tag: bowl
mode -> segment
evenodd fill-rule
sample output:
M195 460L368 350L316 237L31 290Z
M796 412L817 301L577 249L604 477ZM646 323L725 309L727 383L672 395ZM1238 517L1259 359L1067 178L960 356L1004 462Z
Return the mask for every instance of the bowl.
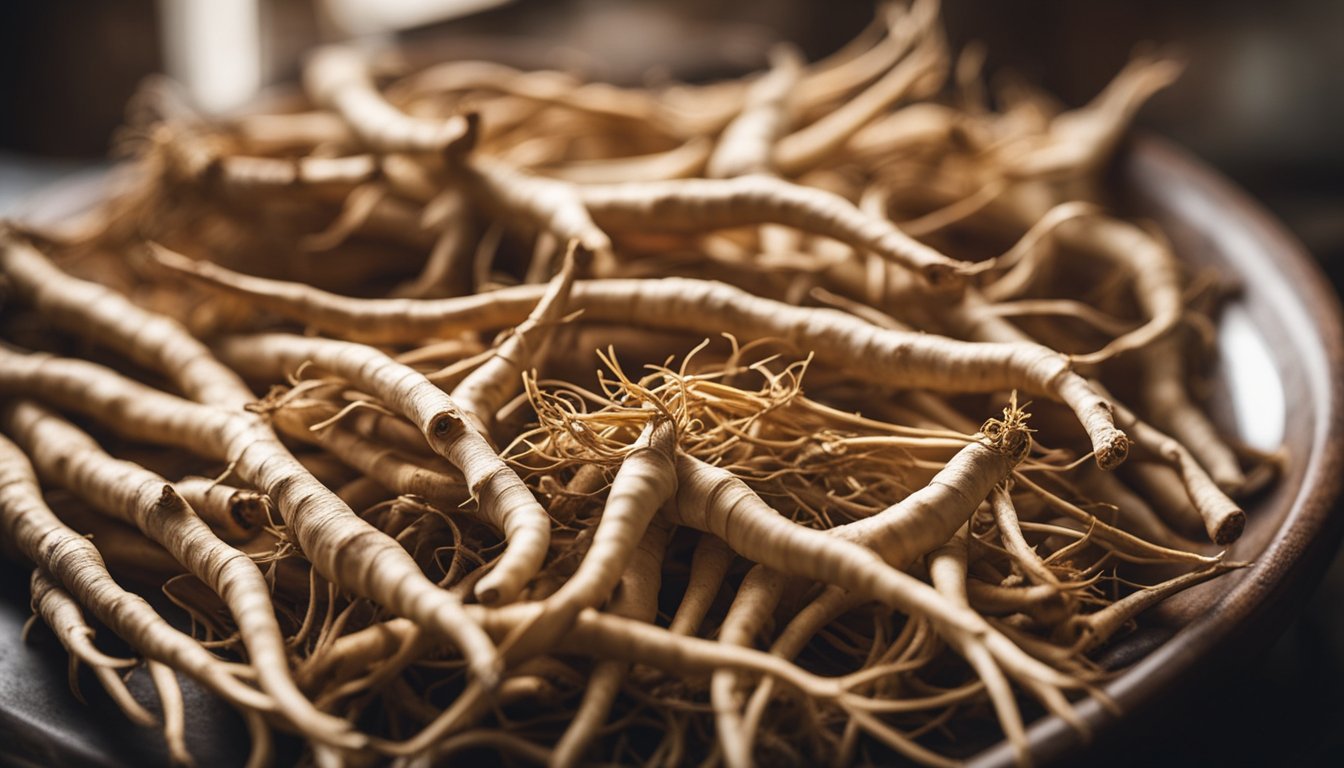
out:
M1220 324L1215 414L1226 429L1254 448L1286 450L1285 471L1275 486L1247 504L1248 528L1228 555L1254 564L1176 596L1149 613L1141 628L1107 650L1109 661L1130 664L1102 687L1119 710L1113 713L1093 698L1078 703L1078 711L1094 732L1090 743L1056 717L1039 718L1027 732L1038 764L1081 758L1121 765L1127 739L1174 712L1201 680L1227 674L1249 655L1263 649L1300 608L1338 546L1344 521L1335 511L1342 483L1344 412L1344 324L1333 288L1312 259L1284 228L1227 181L1167 141L1145 135L1134 140L1118 159L1115 172L1126 212L1158 222L1185 262L1215 269L1241 285L1240 295L1228 306ZM90 707L78 706L64 684L66 657L48 633L35 643L0 651L0 737L17 749L5 757L47 764L93 763L114 766L160 762L164 753L155 730L131 728L89 680ZM240 723L221 704L183 680L192 722L188 740L203 766L235 764L247 742ZM49 223L88 209L108 187L85 179L35 197L28 218ZM27 574L8 564L0 572L6 583L0 594L0 630L15 632L28 613L24 591L8 583ZM1011 765L1013 756L1004 743L973 756L970 763L981 768Z

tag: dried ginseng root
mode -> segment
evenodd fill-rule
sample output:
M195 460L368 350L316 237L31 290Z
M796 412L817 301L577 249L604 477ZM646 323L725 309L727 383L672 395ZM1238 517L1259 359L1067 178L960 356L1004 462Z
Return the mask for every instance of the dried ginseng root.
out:
M273 731L296 735L313 764L434 765L453 759L555 764L955 764L1003 738L1021 765L1033 761L1026 727L1042 711L1084 735L1083 699L1107 700L1102 656L1165 598L1241 566L1225 552L1246 526L1245 497L1273 478L1277 459L1240 450L1198 400L1219 290L1183 265L1160 231L1106 211L1103 172L1140 105L1178 73L1172 61L1136 58L1094 102L1071 112L1022 87L986 96L976 54L950 51L933 1L889 5L852 43L816 63L777 46L765 71L722 82L629 88L481 61L423 66L344 44L314 51L303 69L303 94L275 113L209 119L154 85L138 103L127 143L131 179L72 235L0 228L0 551L27 562L34 613L134 723L160 730L175 762L191 761L182 686L201 686L244 716L257 765L270 761ZM143 664L159 702L138 701L122 674ZM114 634L133 658L99 649Z

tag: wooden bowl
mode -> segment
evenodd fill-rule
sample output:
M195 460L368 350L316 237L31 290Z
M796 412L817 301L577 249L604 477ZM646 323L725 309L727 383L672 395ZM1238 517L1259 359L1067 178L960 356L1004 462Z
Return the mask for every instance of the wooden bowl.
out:
M1344 332L1339 304L1324 275L1295 239L1246 196L1194 159L1162 140L1144 137L1134 142L1117 163L1118 180L1132 213L1157 221L1188 263L1216 268L1243 285L1242 295L1229 307L1220 328L1222 394L1217 405L1221 421L1250 445L1287 450L1286 473L1272 489L1247 505L1248 526L1229 555L1255 564L1174 597L1149 615L1143 627L1106 651L1111 662L1133 662L1103 687L1120 710L1113 714L1092 698L1077 705L1096 737L1090 744L1053 716L1033 723L1028 732L1038 763L1057 762L1089 752L1090 761L1123 752L1125 741L1143 733L1143 722L1172 709L1201 679L1225 673L1247 654L1264 648L1301 606L1339 544L1343 519L1332 513L1340 494L1343 453L1337 436L1344 427ZM164 754L156 731L129 726L94 685L85 683L91 706L78 706L64 684L66 658L49 634L35 645L17 646L11 634L28 614L26 591L10 580L27 580L24 570L6 565L0 569L0 627L5 630L0 658L0 741L17 747L8 757L52 764L132 765L161 761ZM188 739L202 766L237 764L245 754L246 736L227 708L184 680L191 722ZM34 200L33 218L49 221L74 214L94 202L105 187L84 182ZM1007 746L999 743L971 759L974 766L1008 766L1012 761Z

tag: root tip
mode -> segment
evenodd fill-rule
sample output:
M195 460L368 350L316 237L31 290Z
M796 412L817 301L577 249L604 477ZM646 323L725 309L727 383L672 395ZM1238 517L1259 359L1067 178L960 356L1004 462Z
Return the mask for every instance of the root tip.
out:
M920 272L931 289L941 294L959 294L966 286L968 274L967 270L956 264L933 263L925 265Z
M1236 512L1225 517L1211 533L1214 543L1221 545L1231 544L1239 539L1244 530L1246 518L1243 510L1236 510Z
M1121 465L1127 458L1130 446L1130 441L1124 433L1117 430L1110 439L1098 447L1095 453L1096 462L1099 468L1106 471L1110 471Z

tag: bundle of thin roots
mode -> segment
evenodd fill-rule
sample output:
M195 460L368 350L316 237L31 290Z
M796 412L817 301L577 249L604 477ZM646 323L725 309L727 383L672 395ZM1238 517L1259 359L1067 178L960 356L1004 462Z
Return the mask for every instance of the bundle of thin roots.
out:
M1136 58L1091 104L1068 112L1016 80L986 89L975 50L952 59L931 3L889 7L850 45L814 64L781 46L765 71L735 81L627 89L560 73L461 60L422 68L340 46L310 56L302 94L234 119L203 118L158 83L132 109L126 177L97 211L57 233L5 227L0 490L5 551L32 564L33 609L133 721L162 728L174 760L191 761L179 682L186 678L238 709L252 734L254 763L269 761L273 732L296 735L316 764L433 764L458 754L500 763L952 763L1003 737L1029 763L1028 720L1050 715L1086 733L1076 702L1105 696L1109 648L1166 597L1239 566L1223 554L1245 525L1239 501L1273 477L1275 461L1221 435L1202 408L1215 312L1227 288L1181 264L1155 228L1108 213L1105 173L1136 110L1177 73L1172 61ZM159 694L159 717L124 682L143 668Z

